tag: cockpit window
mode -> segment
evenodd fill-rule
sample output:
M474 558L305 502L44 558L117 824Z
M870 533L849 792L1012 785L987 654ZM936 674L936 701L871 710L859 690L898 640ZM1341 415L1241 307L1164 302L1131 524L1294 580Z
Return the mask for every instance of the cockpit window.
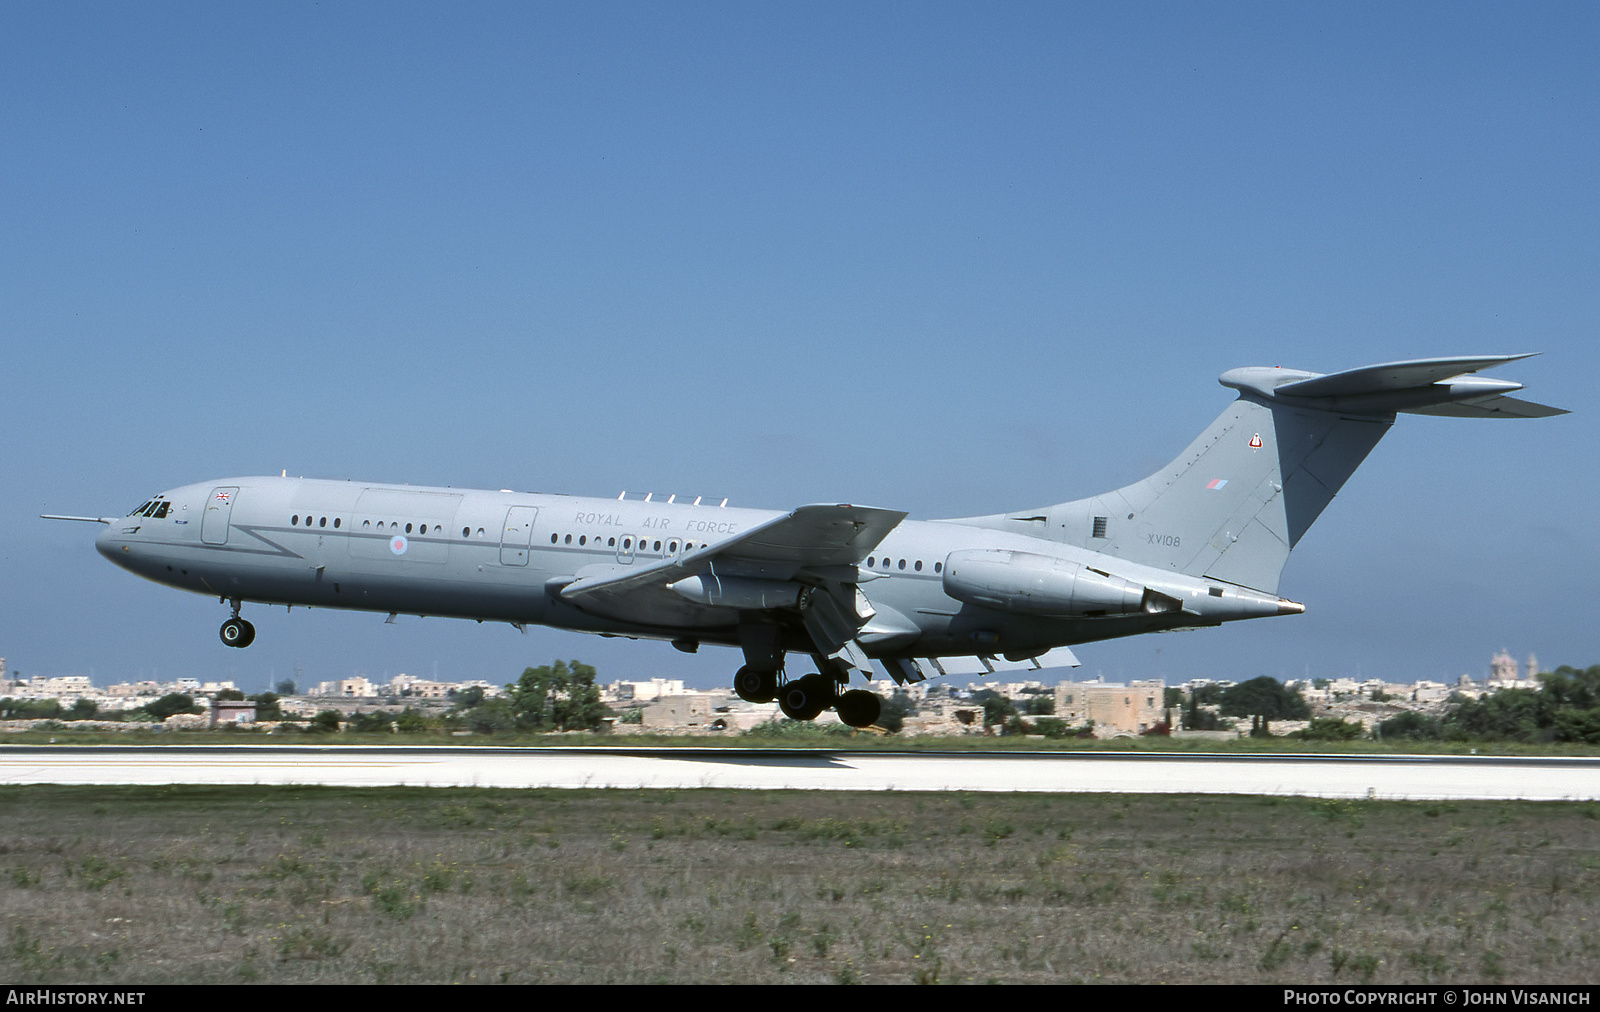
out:
M170 508L170 502L158 499L148 501L130 513L129 516L144 516L158 519L165 518Z

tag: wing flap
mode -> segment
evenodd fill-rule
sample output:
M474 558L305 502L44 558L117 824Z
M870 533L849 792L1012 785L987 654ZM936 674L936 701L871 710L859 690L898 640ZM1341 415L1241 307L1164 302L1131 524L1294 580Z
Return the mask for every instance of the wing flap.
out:
M1035 656L1012 661L997 655L976 655L931 657L923 659L941 675L977 674L981 676L998 672L1017 670L1036 670L1055 667L1078 667L1081 663L1070 649L1063 646L1042 652Z

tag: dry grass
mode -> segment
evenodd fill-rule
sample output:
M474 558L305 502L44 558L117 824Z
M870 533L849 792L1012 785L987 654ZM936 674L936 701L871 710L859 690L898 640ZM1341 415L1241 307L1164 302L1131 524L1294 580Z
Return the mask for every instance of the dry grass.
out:
M1216 797L432 790L0 787L0 978L17 983L314 982L1336 982L1592 982L1600 962L1600 857L1593 846L1600 810L1590 804L1353 802Z

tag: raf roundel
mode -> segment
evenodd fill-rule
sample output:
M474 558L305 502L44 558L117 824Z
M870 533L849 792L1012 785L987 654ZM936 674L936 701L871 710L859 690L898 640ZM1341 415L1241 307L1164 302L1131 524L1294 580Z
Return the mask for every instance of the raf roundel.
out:
M391 552L397 555L401 555L406 552L408 545L407 539L404 536L396 535L390 541L389 545Z

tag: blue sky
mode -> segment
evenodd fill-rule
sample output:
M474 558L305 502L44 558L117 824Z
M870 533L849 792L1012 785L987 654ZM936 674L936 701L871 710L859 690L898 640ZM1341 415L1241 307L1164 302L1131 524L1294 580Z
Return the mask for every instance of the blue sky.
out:
M596 663L603 678L669 676L723 685L737 655L445 620L253 608L257 643L235 652L216 639L225 608L118 572L94 554L88 527L37 521L37 513L122 514L158 490L216 476L271 473L615 496L621 489L713 495L758 508L853 500L935 517L994 512L1087 496L1138 479L1175 455L1231 398L1215 377L1235 365L1278 365L1322 371L1432 355L1545 352L1499 373L1574 415L1501 424L1405 416L1294 554L1281 588L1307 615L1080 647L1084 676L1481 678L1495 649L1583 666L1600 662L1596 636L1595 320L1600 319L1600 72L1593 58L1600 10L1588 4L283 4L7 4L0 15L0 333L7 363L0 655L26 674L232 678L253 691L299 670L302 683L353 675L507 679L558 656Z

